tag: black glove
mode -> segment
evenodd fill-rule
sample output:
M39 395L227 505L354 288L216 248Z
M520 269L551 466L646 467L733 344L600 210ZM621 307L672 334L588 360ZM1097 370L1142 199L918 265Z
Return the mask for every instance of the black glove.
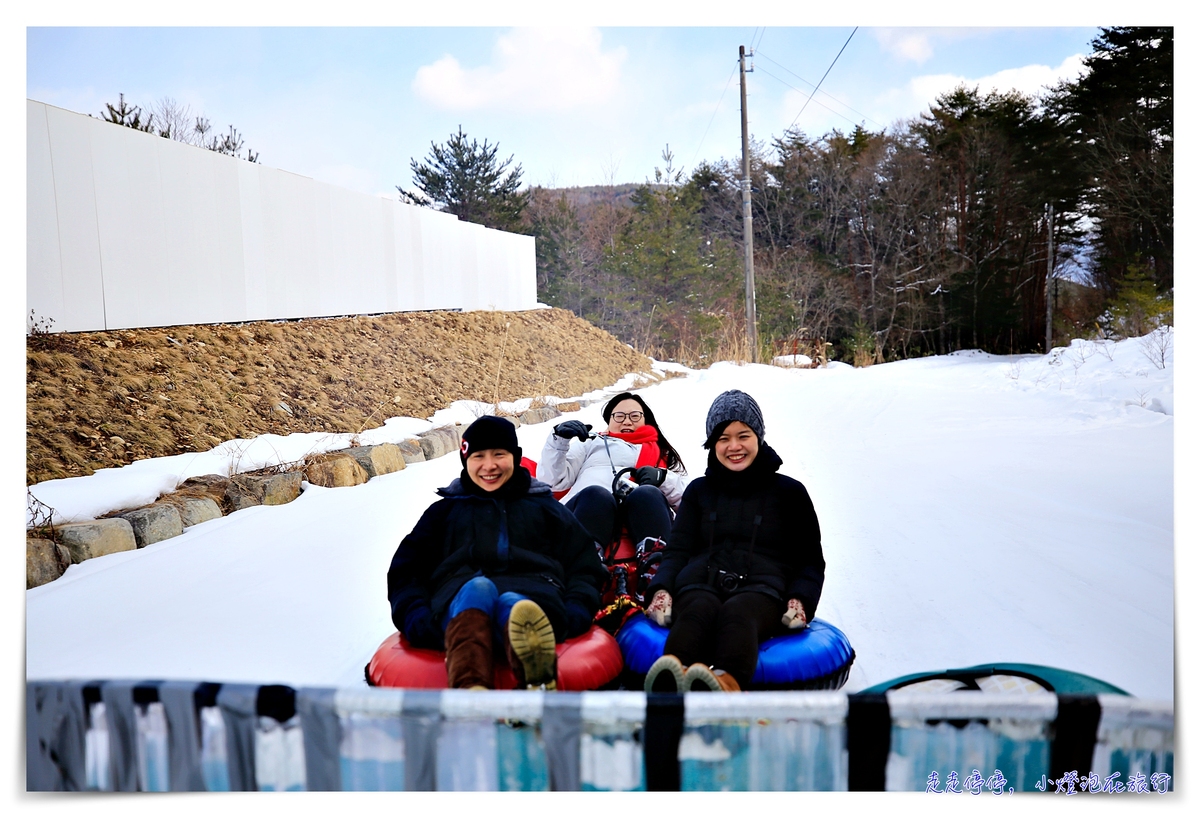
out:
M568 420L555 426L553 430L553 434L562 438L568 439L577 437L581 441L586 442L590 431L592 427L590 424L585 424L578 420Z
M405 619L403 634L412 646L443 650L443 636L429 607L422 605L411 607Z
M633 476L635 481L640 485L651 486L657 487L662 485L665 480L667 473L667 469L650 466L644 466L636 469Z

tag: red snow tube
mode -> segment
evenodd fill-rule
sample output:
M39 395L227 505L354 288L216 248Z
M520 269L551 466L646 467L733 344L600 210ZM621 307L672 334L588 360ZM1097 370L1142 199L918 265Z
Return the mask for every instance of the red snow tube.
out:
M621 651L614 637L594 625L588 632L557 645L557 685L559 690L576 691L597 689L615 681L623 668ZM384 687L441 689L448 686L444 652L412 647L398 631L385 639L366 667L367 684ZM493 687L498 690L515 688L516 682L510 667L502 662L496 662Z

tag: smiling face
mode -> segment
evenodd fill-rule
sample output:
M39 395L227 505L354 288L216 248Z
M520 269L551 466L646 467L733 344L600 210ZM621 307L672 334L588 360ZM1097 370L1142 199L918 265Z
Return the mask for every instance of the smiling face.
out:
M465 465L468 476L476 485L489 492L497 490L511 478L515 469L513 454L505 449L484 449L472 453L468 456Z
M713 447L717 460L729 470L737 472L748 468L759 452L759 442L754 432L745 424L740 421L732 421L721 433L715 442Z
M608 426L608 433L631 433L645 425L645 417L643 408L636 400L626 399L617 404L613 409Z

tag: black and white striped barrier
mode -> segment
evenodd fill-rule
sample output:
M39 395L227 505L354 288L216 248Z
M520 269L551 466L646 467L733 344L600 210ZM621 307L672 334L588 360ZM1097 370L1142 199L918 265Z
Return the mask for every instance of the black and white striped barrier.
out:
M1039 791L1064 794L1123 792L1161 793L1173 789L1174 717L1171 705L1115 695L993 694L983 692L851 694L836 691L660 694L623 691L571 693L561 692L301 688L188 682L36 681L27 683L27 787L30 791L447 790L887 790L982 794Z

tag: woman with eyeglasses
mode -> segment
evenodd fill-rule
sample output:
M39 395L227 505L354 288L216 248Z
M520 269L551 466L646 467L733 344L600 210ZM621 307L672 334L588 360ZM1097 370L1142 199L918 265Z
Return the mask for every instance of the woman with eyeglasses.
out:
M624 391L608 401L601 412L607 428L598 434L590 434L591 426L573 419L558 424L544 446L537 476L557 492L568 491L562 500L598 543L605 546L619 538L622 527L627 528L631 541L636 544L648 537L667 540L675 511L682 496L686 471L681 458L662 433L652 411L640 396ZM633 469L630 476L638 486L619 500L613 493L614 478L624 469Z

